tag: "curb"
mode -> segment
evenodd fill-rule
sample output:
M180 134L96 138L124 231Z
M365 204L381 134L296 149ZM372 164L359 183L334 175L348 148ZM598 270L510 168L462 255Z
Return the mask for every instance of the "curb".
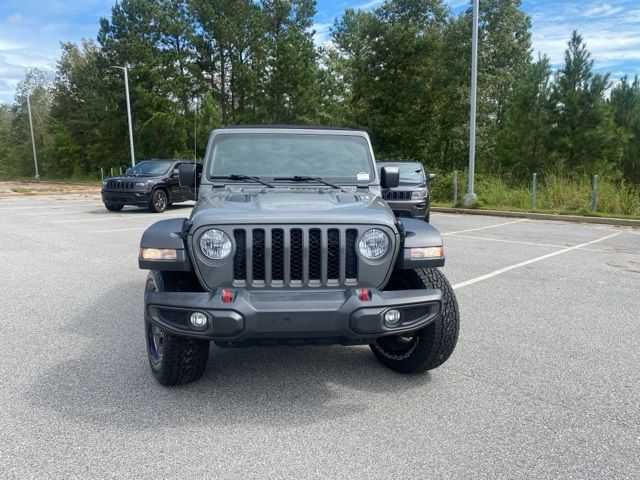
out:
M640 228L640 220L605 217L592 217L576 215L547 214L543 213L518 212L493 210L467 209L463 208L441 207L432 206L431 211L435 212L460 214L481 215L544 220L560 221L580 223L602 224L622 226L628 226Z

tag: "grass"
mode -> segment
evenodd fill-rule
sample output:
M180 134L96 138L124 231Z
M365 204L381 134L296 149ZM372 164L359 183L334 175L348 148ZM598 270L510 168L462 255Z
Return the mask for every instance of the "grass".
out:
M621 181L616 182L601 178L598 189L598 209L594 212L591 208L591 179L584 176L549 174L539 177L537 191L535 209L532 204L531 185L521 183L510 183L500 177L481 174L476 177L475 191L478 196L477 208L529 212L568 214L594 216L610 216L640 219L640 187ZM452 189L453 174L440 175L432 185L434 205L453 206ZM466 173L460 172L458 179L458 203L454 206L460 206L460 201L466 189Z

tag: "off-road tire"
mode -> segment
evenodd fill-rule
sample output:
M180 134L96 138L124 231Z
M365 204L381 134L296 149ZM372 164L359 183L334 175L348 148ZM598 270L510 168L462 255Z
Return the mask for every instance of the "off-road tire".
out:
M149 204L149 211L156 213L160 213L164 212L167 208L169 204L169 199L166 191L158 187L152 194L151 200Z
M459 312L456 298L449 282L437 268L395 271L385 290L416 289L422 288L429 289L440 289L443 294L442 314L434 321L425 327L415 332L409 342L400 347L395 340L400 337L381 337L375 340L370 346L374 354L385 366L402 373L414 373L434 369L443 364L451 355L457 342L459 331Z
M207 364L209 352L209 341L173 335L155 327L145 317L145 336L150 367L154 376L161 385L170 386L192 382L200 378L203 374ZM156 291L203 291L194 275L176 272L151 271L147 278L145 292ZM153 338L154 329L161 332L162 344L162 354L159 356Z
M106 204L105 202L105 206L108 211L114 212L118 212L122 210L124 206L123 204Z

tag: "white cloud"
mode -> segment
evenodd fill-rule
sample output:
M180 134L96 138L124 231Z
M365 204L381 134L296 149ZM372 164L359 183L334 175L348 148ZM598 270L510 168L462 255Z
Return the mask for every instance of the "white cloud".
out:
M617 6L615 7L607 3L603 3L599 5L593 5L588 8L583 14L583 16L588 17L604 17L613 15L620 12L625 9L621 6Z
M327 44L330 40L330 30L333 24L334 23L328 22L322 23L314 23L311 29L315 31L314 36L314 41L317 46L322 46Z
M640 73L640 11L630 8L638 4L633 0L624 0L609 3L593 4L585 11L581 11L578 2L551 10L542 1L532 13L532 37L534 50L548 55L554 67L560 67L564 61L564 53L572 31L577 30L582 36L595 62L595 69L602 71L626 72L630 74Z

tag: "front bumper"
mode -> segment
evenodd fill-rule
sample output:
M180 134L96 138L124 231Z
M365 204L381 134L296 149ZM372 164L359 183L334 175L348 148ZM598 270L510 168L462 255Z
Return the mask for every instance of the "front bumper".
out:
M442 291L433 289L424 290L381 291L369 288L370 300L364 301L360 299L355 289L324 291L252 291L240 289L233 291L232 303L223 303L221 291L197 293L181 292L150 292L145 295L145 318L171 334L211 340L223 345L254 344L301 344L308 343L341 344L368 343L376 337L413 331L428 325L440 315L442 300ZM391 308L401 311L401 320L398 326L390 328L383 323L383 314ZM191 326L189 320L191 312L203 312L209 319L207 326L201 329Z
M428 196L420 199L410 200L385 200L389 206L398 217L415 218L423 219L427 213L429 202Z
M108 191L102 190L101 192L103 204L119 204L130 205L147 206L151 199L151 192L142 190L138 191Z

